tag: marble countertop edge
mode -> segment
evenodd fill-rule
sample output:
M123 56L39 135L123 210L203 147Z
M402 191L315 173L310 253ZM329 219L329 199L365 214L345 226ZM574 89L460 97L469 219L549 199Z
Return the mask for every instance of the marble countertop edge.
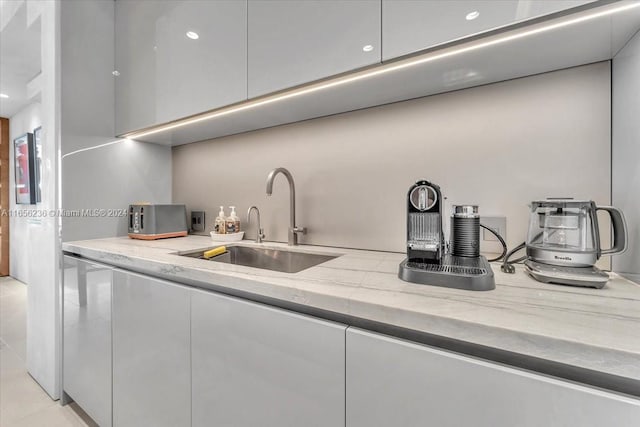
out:
M202 264L202 260L179 257L176 252L215 246L210 240L190 237L178 242L174 239L148 244L133 242L126 238L117 238L64 243L63 250L91 260L144 274L154 275L180 283L187 281L206 289L209 282L232 295L237 292L278 300L408 329L584 368L640 381L640 333L621 338L619 344L598 321L598 309L613 329L640 326L640 287L615 275L610 286L615 293L605 294L575 288L534 287L523 277L513 278L510 291L523 293L526 297L521 301L506 300L505 307L499 307L502 296L512 297L506 290L502 293L458 291L400 282L390 274L394 263L403 258L401 254L319 247L300 247L303 251L346 254L340 262L310 269L304 274L289 275L239 266L222 265L215 263ZM560 323L555 333L533 332L535 325L526 326L527 316L549 322L562 322L564 314L570 322L564 331ZM564 311L562 304L570 307L572 298L584 300L581 311L574 307L575 312ZM615 304L626 304L629 315L621 316ZM340 267L352 261L363 267L353 269ZM434 301L447 307L427 307L419 305ZM367 283L367 276L376 275L379 284ZM544 306L545 292L553 295L548 307ZM508 279L502 275L496 274L498 284ZM580 335L589 332L591 326L595 337ZM510 324L510 317L517 318L520 323ZM584 325L572 325L584 321L593 323ZM606 303L593 295L607 298ZM607 340L617 346L606 345ZM638 315L633 317L637 305ZM383 266L378 270L372 265Z

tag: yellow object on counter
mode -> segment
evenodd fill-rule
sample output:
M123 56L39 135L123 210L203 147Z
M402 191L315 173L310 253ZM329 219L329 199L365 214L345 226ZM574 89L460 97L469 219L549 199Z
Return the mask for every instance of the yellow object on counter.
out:
M220 246L213 249L204 252L203 255L204 259L209 259L218 255L220 255L226 252L226 246Z

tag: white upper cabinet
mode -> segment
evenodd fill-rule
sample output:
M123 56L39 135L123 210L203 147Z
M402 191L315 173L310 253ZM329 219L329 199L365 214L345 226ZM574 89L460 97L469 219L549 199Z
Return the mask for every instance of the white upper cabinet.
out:
M116 5L116 135L130 133L133 139L165 145L178 145L416 98L611 59L640 27L640 3L631 1L597 2L590 0L239 0L184 1L161 0L117 0ZM251 103L194 121L183 120L178 126L137 134L133 132L268 94L275 95L269 102ZM319 80L314 90L278 96L277 92ZM364 68L358 76L326 84L321 81ZM379 63L420 51L421 58L406 58L402 64ZM460 46L447 46L458 39ZM442 55L430 52L439 48Z
M382 0L383 38L383 61L472 35L480 33L518 22L586 4L595 0L440 0Z
M121 134L202 112L246 99L247 41L247 5L245 1L231 0L202 1L136 0L118 0L116 4L116 76L116 133Z
M381 58L381 19L380 0L248 0L248 94L250 98L380 62Z

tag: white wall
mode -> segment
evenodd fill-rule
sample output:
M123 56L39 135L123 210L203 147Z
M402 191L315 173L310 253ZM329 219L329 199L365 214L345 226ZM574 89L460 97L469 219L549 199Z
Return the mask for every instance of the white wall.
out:
M40 216L36 218L10 218L10 274L27 284L27 370L51 397L58 398L59 378L58 368L60 352L58 327L60 316L58 301L59 279L59 260L58 223L56 217ZM53 2L43 2L40 9L41 41L41 102L30 105L10 119L11 135L12 139L26 132L32 132L35 127L42 126L42 151L43 165L41 181L42 202L37 205L15 205L13 147L10 154L10 209L47 211L54 210L58 207L57 165L58 151L58 117L57 53L57 5Z
M29 283L31 261L27 255L35 242L29 240L31 230L40 227L42 220L17 216L12 216L10 220L10 272L11 276L25 283ZM32 103L10 118L10 157L11 167L9 181L9 197L11 210L19 209L25 211L39 208L34 205L17 205L15 193L15 176L14 149L13 140L26 133L32 133L34 129L42 125L41 103Z
M625 213L629 234L629 247L626 253L613 257L613 270L625 273L640 283L640 121L640 34L636 34L620 52L613 58L613 86L612 91L613 125L612 150L613 171L612 204L622 209Z
M277 177L272 198L265 195L266 176L273 167L284 166L291 171L296 181L298 224L309 228L309 234L301 239L304 243L380 250L405 251L406 192L415 179L425 178L439 184L449 204L470 203L479 204L482 216L507 216L508 244L513 247L525 239L530 201L551 196L569 196L592 199L605 205L610 199L610 62L603 62L590 65L313 120L173 148L173 200L191 208L206 210L208 231L212 227L219 205L235 205L244 222L247 208L254 204L260 208L267 240L285 241L288 222L288 189L284 177ZM248 237L255 236L251 225Z
M95 146L114 141L114 88L112 72L114 65L114 1L88 0L80 2L62 2L42 1L39 8L42 39L42 90L39 104L33 104L10 119L11 139L42 125L43 129L43 152L42 203L34 206L20 205L20 209L50 211L61 208L72 209L124 208L133 201L169 202L171 197L171 149L144 143L131 142L90 149ZM61 237L70 240L119 235L126 233L126 218L64 218L48 216L37 219L11 218L10 269L12 275L28 285L27 329L27 370L52 398L60 397L61 327ZM14 188L13 162L11 162L10 189ZM15 195L11 195L11 208L15 210Z
M69 211L87 209L121 210L125 211L130 203L143 201L153 203L171 203L171 152L169 148L137 141L125 141L118 144L78 153L63 158L62 182L63 208ZM121 216L87 217L62 217L62 241L70 241L119 236L125 236L127 232L127 217Z
M62 139L61 143L62 161L61 175L62 185L62 207L69 211L87 209L125 210L130 202L147 201L155 203L169 203L171 199L171 152L169 148L136 141L125 141L114 138L115 105L114 58L114 1L91 0L90 1L62 3L61 13L62 73ZM69 217L62 217L62 240L67 241L127 235L127 217ZM115 141L122 141L115 144L102 146Z

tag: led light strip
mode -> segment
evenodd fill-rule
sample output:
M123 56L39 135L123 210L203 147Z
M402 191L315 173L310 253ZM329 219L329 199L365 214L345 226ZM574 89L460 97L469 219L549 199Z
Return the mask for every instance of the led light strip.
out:
M178 128L192 124L284 100L343 85L379 75L454 56L519 39L564 27L576 24L640 7L640 1L635 1L616 7L608 7L604 10L592 12L581 16L543 25L537 28L521 30L514 34L499 36L490 40L477 42L471 45L458 47L444 52L432 52L420 57L411 58L392 64L382 65L375 69L363 71L350 76L340 77L330 81L313 84L307 87L296 89L269 97L252 101L248 101L238 105L228 107L198 116L143 131L125 134L124 137L134 139Z
M82 152L89 151L100 148L120 143L125 142L131 142L131 139L127 138L123 138L121 139L115 140L110 142L101 144L94 146L76 150L65 154L60 157L63 159L69 156L71 156Z

